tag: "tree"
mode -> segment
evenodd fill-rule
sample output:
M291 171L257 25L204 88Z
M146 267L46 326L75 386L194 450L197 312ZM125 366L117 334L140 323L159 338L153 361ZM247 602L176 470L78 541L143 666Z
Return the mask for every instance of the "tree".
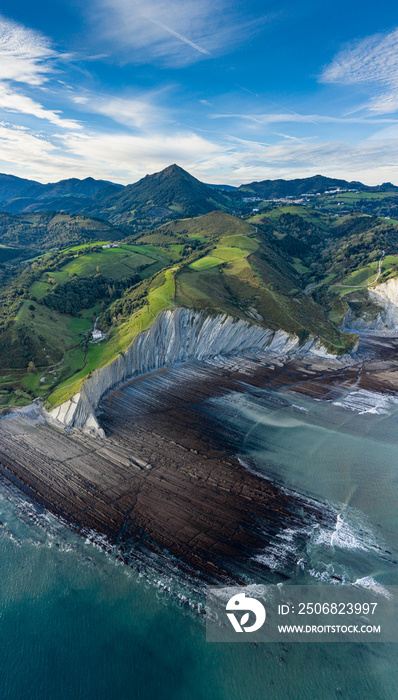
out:
M32 361L30 361L28 365L28 372L31 374L35 373L37 371L36 368L35 363Z

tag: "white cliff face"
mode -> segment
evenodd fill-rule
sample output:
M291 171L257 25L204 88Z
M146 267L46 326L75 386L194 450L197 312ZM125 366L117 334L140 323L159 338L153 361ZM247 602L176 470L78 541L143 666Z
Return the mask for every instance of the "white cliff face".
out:
M391 279L375 288L374 290L369 290L369 295L372 301L383 307L383 311L378 318L384 325L385 329L398 330L398 279Z
M80 392L50 412L50 417L65 426L81 428L103 434L95 416L95 412L103 395L118 384L128 379L152 370L179 362L214 358L220 355L243 355L250 352L266 352L274 356L283 357L299 351L308 352L313 346L315 353L319 353L321 346L312 339L300 348L297 336L292 336L283 331L274 332L225 315L212 316L182 308L162 312L151 327L137 336L124 355L119 356L107 366L94 371L82 386Z
M373 289L368 289L369 299L375 304L380 307L380 313L375 317L370 319L364 315L360 318L354 318L350 312L348 314L345 320L344 325L346 329L350 328L354 330L385 331L398 331L398 279L391 279L386 282L379 285Z

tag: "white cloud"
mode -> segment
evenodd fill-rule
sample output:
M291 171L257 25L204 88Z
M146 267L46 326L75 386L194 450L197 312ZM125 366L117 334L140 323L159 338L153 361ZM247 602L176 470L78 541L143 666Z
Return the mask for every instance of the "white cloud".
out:
M117 179L126 182L131 182L140 178L149 173L160 170L172 163L176 162L186 169L191 170L204 160L208 160L221 151L219 146L193 133L187 132L181 132L170 135L159 133L145 135L117 134L67 134L64 138L66 152L93 169L96 173L100 173L108 179Z
M57 149L55 145L45 138L26 129L18 128L0 122L0 160L3 164L2 169L15 175L35 177L35 179L42 180L47 177L52 178L56 174L58 180L60 175L68 166L68 162ZM72 167L76 170L75 162Z
M343 142L323 142L282 140L275 144L271 144L229 137L218 143L189 132L178 132L167 135L159 133L149 135L113 134L94 133L90 134L68 134L64 139L66 152L79 166L95 176L127 183L133 182L149 173L159 171L174 161L203 181L236 184L269 178L283 178L302 177L319 173L331 176L360 180L372 185L388 180L398 183L398 139L389 134L378 140L369 139L353 146Z
M59 134L51 140L25 128L17 128L5 123L0 123L0 169L13 174L33 177L41 181L56 180L67 177L85 177L90 176L128 183L133 182L149 173L160 170L174 162L178 162L188 170L192 170L203 161L211 162L212 157L220 152L220 147L194 134L186 132L172 135L154 134L148 137L128 134L112 134L72 132Z
M244 148L237 148L229 159L231 163L234 159L236 163L231 182L241 182L258 179L303 177L320 173L325 175L363 181L369 184L377 184L388 179L398 183L398 139L385 138L378 141L367 140L357 145L350 145L344 142L325 142L321 143L284 141L271 145L254 142L245 142ZM214 167L218 167L215 159Z
M77 129L81 127L76 121L62 118L58 110L46 109L36 100L22 93L20 84L15 89L15 83L28 85L30 90L39 87L43 93L47 89L43 87L49 79L57 60L65 57L53 50L48 39L39 33L0 15L0 109L7 111L28 115L40 119L46 120L55 126L67 129Z
M366 106L369 111L377 114L390 113L398 111L398 27L391 32L384 34L376 34L359 41L344 49L337 54L330 65L325 68L320 76L321 82L351 85L356 84L369 87L375 93Z
M43 108L42 105L29 97L15 91L4 83L0 83L0 108L9 112L15 112L33 116L39 119L44 119L57 126L66 129L77 129L81 126L75 121L62 118L57 112Z
M375 114L388 114L394 113L398 111L398 85L394 88L393 88L391 92L385 93L372 97L369 103L366 107L369 111Z
M55 58L56 54L51 48L48 39L37 32L21 25L0 15L0 80L11 80L28 84L35 86L42 85L51 70L51 60Z
M77 131L61 132L51 140L27 129L13 128L6 124L0 124L0 169L18 175L28 175L36 179L53 181L67 177L93 177L113 180L127 184L135 181L147 174L158 171L175 162L203 181L236 184L269 178L284 178L303 177L319 173L374 184L389 180L398 183L398 127L393 127L379 132L379 138L368 139L356 145L350 145L344 142L315 142L311 140L286 140L285 135L276 143L268 143L252 140L227 137L217 142L187 131L166 134L162 132L134 135L128 132L115 134Z
M324 82L351 84L359 82L383 82L388 83L397 81L398 57L398 28L387 34L376 34L366 38L339 52L330 65L324 69L321 78Z
M117 123L137 129L148 129L160 122L164 122L168 117L166 110L157 106L156 103L157 94L153 93L135 97L129 97L102 95L97 95L90 93L85 94L72 94L71 100L81 106L82 111L103 115L109 117Z

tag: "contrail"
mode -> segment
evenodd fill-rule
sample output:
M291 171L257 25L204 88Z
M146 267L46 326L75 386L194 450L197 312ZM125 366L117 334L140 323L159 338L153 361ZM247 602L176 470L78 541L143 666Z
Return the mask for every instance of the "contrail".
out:
M191 41L189 39L178 33L169 27L155 20L151 19L150 21L154 24L165 30L167 32L178 39L190 46L201 53L211 55L210 52Z

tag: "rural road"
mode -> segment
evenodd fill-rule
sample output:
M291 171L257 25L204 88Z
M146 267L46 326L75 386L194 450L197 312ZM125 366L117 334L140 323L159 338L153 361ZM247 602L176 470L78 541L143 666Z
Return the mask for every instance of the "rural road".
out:
M382 254L382 255L378 262L378 272L375 279L371 282L360 285L350 285L336 284L335 286L354 289L364 288L376 283L378 280L381 274L381 269L382 261L385 255L385 251L383 249Z

